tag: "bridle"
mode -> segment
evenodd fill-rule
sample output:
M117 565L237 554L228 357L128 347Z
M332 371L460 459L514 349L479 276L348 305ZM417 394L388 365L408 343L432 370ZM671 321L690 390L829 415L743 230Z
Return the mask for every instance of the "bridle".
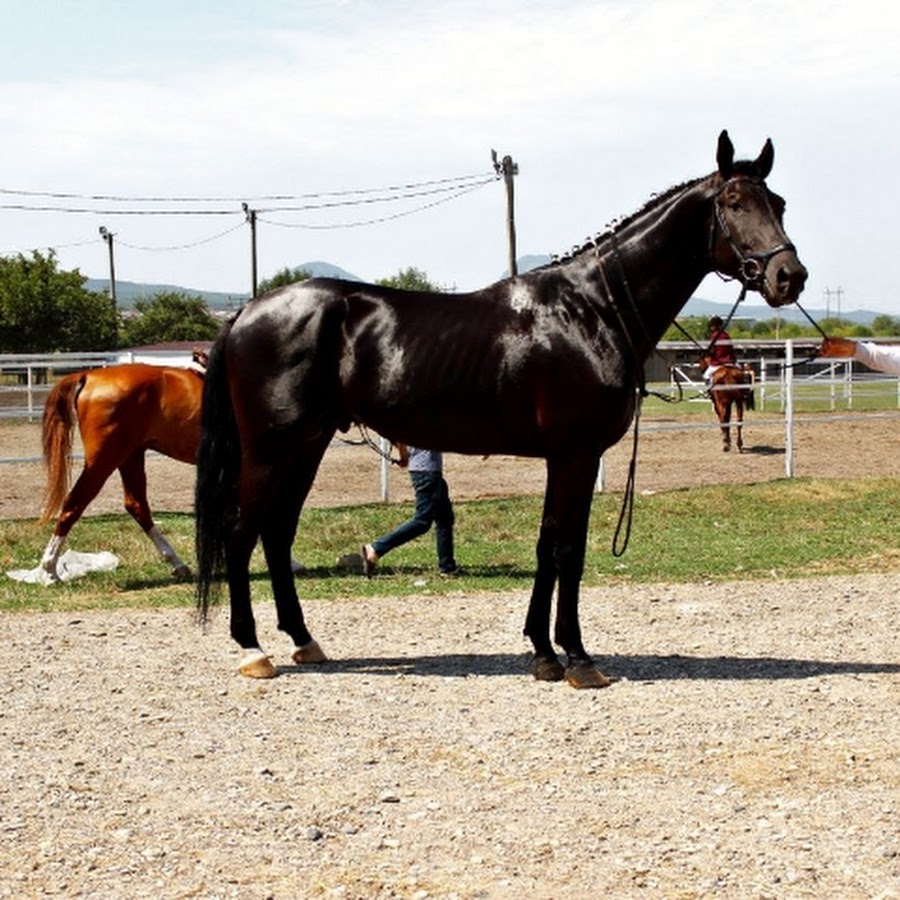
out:
M606 275L598 238L590 238L602 285L637 364L638 380L635 409L632 452L622 504L614 534L611 549L613 556L619 557L625 553L629 542L633 518L639 426L642 401L648 394L644 378L644 370L632 336ZM735 175L723 182L716 191L714 197L714 214L711 220L709 239L709 256L713 271L717 271L714 254L717 225L739 262L739 277L742 287L738 298L729 315L729 321L749 289L762 290L766 268L771 259L781 252L796 250L792 243L784 242L769 250L744 252L734 240L723 212L720 198L725 189L735 181L744 180L764 186L764 180L743 175ZM626 300L645 337L649 337L629 285L616 234L613 227L610 237L613 258L619 270ZM764 189L765 200L770 214L777 222L777 218ZM667 400L672 398L657 394Z
M737 174L728 179L717 188L714 197L714 215L711 219L709 238L709 250L710 260L714 262L714 254L717 225L738 261L738 278L747 289L762 290L765 272L772 258L782 252L796 252L793 242L786 241L766 251L744 251L733 238L722 208L721 197L724 191L735 181L745 181L762 186L767 207L773 219L777 220L762 179Z

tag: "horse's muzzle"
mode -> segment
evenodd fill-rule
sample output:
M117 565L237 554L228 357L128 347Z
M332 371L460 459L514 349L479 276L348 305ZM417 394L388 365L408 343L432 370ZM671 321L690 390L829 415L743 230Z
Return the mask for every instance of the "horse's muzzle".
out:
M779 254L770 260L768 268L772 274L768 272L765 280L767 297L773 305L779 306L788 304L796 301L803 290L808 276L807 270L799 260L794 252L789 252Z

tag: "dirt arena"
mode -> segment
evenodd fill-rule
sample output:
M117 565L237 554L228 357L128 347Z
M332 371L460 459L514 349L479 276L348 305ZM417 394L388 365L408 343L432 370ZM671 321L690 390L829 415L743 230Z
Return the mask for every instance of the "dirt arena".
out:
M306 603L307 618L332 661L307 670L290 665L288 639L276 632L270 603L257 605L261 636L284 674L268 683L238 677L225 614L201 633L185 609L0 615L0 897L383 898L705 898L900 898L900 744L896 722L900 691L900 575L872 573L866 576L725 584L615 586L584 591L581 614L586 643L617 682L592 693L533 681L524 670L526 594L429 595ZM784 475L783 436L777 426L748 428L749 453L723 455L713 430L652 431L648 422L640 453L638 490L662 490L704 483L770 480ZM796 474L832 477L900 475L895 419L809 426L795 437ZM526 460L447 458L447 475L456 498L542 489L542 466ZM379 465L366 450L338 446L329 451L312 502L335 505L379 498ZM40 465L3 466L3 518L34 515L39 505ZM159 509L189 509L193 469L154 458L150 463L151 497ZM604 472L609 489L622 488L628 447L610 452ZM34 427L3 428L0 457L35 440ZM119 490L112 486L95 509L119 509ZM392 495L406 497L406 475L392 472Z
M717 427L708 419L644 419L640 430L637 490L656 491L724 483L755 483L785 477L785 428L774 416L756 413L745 428L745 453L723 453ZM836 478L900 476L900 416L869 416L835 420L823 416L799 422L794 435L794 475ZM0 459L33 458L35 462L1 465L0 519L35 517L40 511L45 478L40 458L40 432L37 424L0 424ZM544 473L543 461L508 457L477 458L448 454L444 463L453 498L462 499L524 493L543 493ZM310 506L333 506L377 502L381 499L381 459L368 447L343 444L338 441L327 451L309 499ZM193 501L194 468L153 454L147 461L150 504L159 511L190 511ZM632 447L631 433L607 453L604 465L604 486L620 492L625 484ZM118 512L123 506L118 478L113 476L87 513ZM388 483L391 499L408 500L412 496L406 472L391 466ZM355 431L346 437L358 441Z

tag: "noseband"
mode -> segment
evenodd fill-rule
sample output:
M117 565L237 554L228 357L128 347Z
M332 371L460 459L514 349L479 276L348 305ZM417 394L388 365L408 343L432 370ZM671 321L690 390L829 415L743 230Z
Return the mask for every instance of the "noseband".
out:
M739 279L747 288L758 290L762 287L766 269L772 258L780 253L790 251L795 253L796 249L792 242L784 242L767 251L745 251L738 246L731 233L724 215L720 198L725 189L733 182L738 180L747 181L760 185L765 189L763 180L743 176L734 176L726 181L717 189L714 199L714 216L711 221L709 240L710 259L713 259L716 229L717 225L739 262ZM775 218L768 196L764 193L769 212Z

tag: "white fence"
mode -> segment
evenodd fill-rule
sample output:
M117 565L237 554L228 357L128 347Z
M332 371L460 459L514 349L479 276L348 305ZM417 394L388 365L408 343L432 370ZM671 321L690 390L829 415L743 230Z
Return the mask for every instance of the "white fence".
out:
M754 425L784 425L785 475L792 478L794 471L794 430L804 419L795 412L795 399L799 394L825 404L835 420L858 417L853 404L863 405L867 396L875 392L883 399L888 384L896 408L900 411L900 379L871 372L851 359L801 359L802 375L796 367L794 342L787 340L770 356L759 355L746 357L756 374L756 407L759 412L771 411L773 417L767 421L754 416ZM181 366L190 363L190 350L100 353L65 353L49 355L0 355L0 419L37 421L41 417L46 396L53 382L65 373L125 362L141 362ZM668 388L673 397L680 390L693 391L695 401L709 402L702 394L704 387L698 366L677 367ZM642 424L641 432L700 428L718 428L718 423L707 421L702 423ZM383 498L388 500L386 462L381 477ZM900 413L886 411L883 405L877 416L898 417ZM0 463L28 462L32 459L0 458ZM603 490L602 467L598 488ZM655 385L657 389L665 390L667 385ZM820 414L814 421L823 421Z
M0 419L24 419L35 421L41 417L45 400L53 383L60 377L68 373L123 363L141 362L160 365L185 366L191 362L191 350L169 350L139 351L122 351L86 353L30 354L0 354Z

